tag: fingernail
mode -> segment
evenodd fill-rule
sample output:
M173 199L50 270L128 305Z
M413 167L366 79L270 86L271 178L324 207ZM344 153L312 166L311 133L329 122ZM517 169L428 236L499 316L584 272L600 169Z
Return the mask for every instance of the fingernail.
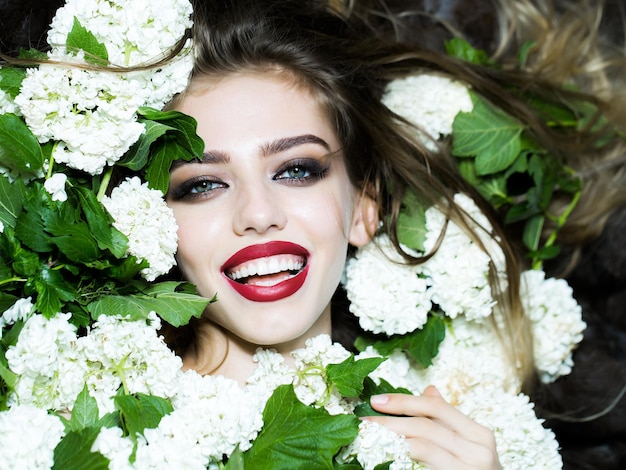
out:
M383 394L381 395L374 395L370 397L370 404L375 405L383 405L387 403L389 399L388 395Z

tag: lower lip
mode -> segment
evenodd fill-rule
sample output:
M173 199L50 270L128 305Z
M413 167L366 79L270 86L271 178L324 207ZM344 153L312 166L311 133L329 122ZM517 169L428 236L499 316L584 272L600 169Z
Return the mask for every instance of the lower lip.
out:
M306 279L308 272L308 263L299 273L292 277L273 286L259 286L239 283L225 276L226 279L235 291L248 300L258 302L271 302L280 300L289 297L298 291L303 285Z

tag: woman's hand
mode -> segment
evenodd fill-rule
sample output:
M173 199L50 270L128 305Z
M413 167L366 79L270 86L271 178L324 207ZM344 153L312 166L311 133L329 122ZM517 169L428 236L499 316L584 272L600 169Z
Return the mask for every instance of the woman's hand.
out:
M501 469L496 452L495 439L492 431L473 421L447 402L444 399L434 386L428 386L420 397L402 394L388 394L371 397L371 406L378 412L400 416L372 416L365 419L377 422L393 431L406 437L412 459L420 462L432 469L477 469L494 470Z

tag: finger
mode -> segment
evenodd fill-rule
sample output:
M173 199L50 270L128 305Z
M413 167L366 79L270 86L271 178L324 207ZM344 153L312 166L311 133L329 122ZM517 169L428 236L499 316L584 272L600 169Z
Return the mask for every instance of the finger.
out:
M495 441L491 433L491 439L480 443L469 440L441 423L426 417L407 417L377 416L367 418L384 426L398 434L404 435L408 444L412 458L423 463L428 463L430 468L461 468L465 466L480 468L495 468L493 463L498 461L495 449ZM455 461L455 465L450 464Z
M430 418L471 441L486 444L493 440L493 433L488 429L472 420L447 402L443 398L434 387L430 387L425 390L426 394L421 396L417 396L402 394L385 394L372 396L369 403L376 411L387 414L403 416L424 417Z

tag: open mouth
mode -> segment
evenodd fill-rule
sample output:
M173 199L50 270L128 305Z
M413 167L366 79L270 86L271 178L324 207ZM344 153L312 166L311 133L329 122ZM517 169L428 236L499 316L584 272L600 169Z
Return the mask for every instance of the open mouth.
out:
M309 272L309 251L300 245L284 241L273 241L267 243L254 245L244 248L230 257L222 267L222 272L231 287L239 294L249 300L259 302L270 302L280 300L290 296L297 292L303 286Z
M241 284L268 287L276 285L295 276L303 270L306 264L306 259L304 256L289 254L280 254L261 258L245 262L232 268L225 270L226 276L232 280Z

